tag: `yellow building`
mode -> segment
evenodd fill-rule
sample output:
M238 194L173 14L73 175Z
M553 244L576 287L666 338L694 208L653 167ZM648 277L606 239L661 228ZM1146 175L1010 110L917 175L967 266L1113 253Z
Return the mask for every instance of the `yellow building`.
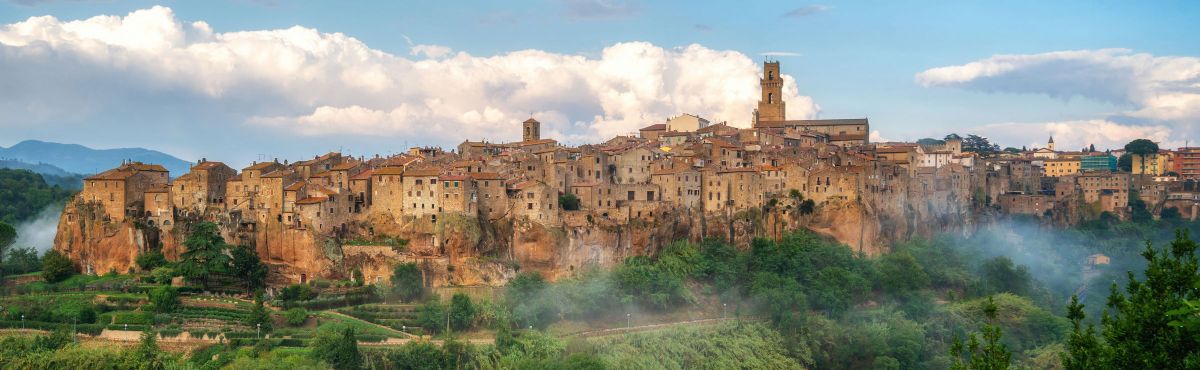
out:
M1147 155L1133 154L1130 156L1132 160L1132 166L1131 170L1133 174L1141 174L1161 176L1172 170L1173 165L1169 153L1160 152Z
M1061 158L1043 160L1043 175L1049 177L1054 177L1071 176L1079 174L1081 167L1081 161L1079 157L1063 157Z

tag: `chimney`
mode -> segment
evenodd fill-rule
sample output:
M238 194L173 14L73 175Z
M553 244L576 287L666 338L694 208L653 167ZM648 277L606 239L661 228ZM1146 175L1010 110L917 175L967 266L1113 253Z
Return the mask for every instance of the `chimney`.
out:
M288 161L286 158L284 161L284 165L288 165Z
M274 163L279 163L277 156L275 159L274 157Z

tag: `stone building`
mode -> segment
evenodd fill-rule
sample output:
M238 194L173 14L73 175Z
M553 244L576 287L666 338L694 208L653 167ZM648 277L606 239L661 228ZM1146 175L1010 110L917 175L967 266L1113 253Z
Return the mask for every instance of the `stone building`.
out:
M436 214L440 212L439 208L440 200L438 177L442 174L438 168L425 168L423 169L411 169L404 172L403 179L404 198L403 205L403 214L407 216L422 217L428 218L432 221L436 219Z
M694 132L709 125L709 121L696 115L685 113L684 114L669 118L666 122L666 132Z
M404 182L404 169L399 167L383 167L370 172L369 179L371 211L389 214L395 219L399 219L404 214L406 198L406 188Z
M171 186L165 183L152 185L145 191L143 207L147 221L151 225L159 226L164 229L168 229L174 224L174 209L172 205L170 190Z
M1079 174L1080 170L1080 158L1075 156L1069 156L1043 160L1043 176L1054 177L1073 176Z
M786 112L782 89L784 81L780 72L780 65L778 61L773 62L764 62L763 75L760 81L760 90L761 96L757 107L752 114L752 122L756 124L759 122L777 122L786 120Z
M226 188L228 181L236 176L237 172L223 163L209 161L202 159L196 165L192 166L190 172L171 181L171 202L175 208L183 210L192 210L203 213L210 207L223 209L227 192Z
M124 162L119 167L102 172L84 179L83 188L77 198L85 202L96 203L100 205L111 222L122 222L128 214L140 215L144 205L144 197L147 190L154 186L168 184L168 171L160 165L146 164L139 162Z

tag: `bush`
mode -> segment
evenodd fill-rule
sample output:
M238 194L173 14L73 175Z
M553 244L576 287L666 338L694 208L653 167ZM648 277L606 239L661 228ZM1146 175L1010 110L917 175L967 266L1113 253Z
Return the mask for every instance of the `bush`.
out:
M45 281L51 283L61 282L76 273L73 263L70 259L60 253L56 250L51 249L46 252L42 259L42 275Z
M307 311L303 308L293 308L288 310L284 313L284 317L288 325L293 326L299 326L304 325L307 320L309 315Z
M148 252L142 253L137 256L135 261L142 271L149 271L161 266L163 266L167 264L165 257L160 251L150 251Z
M408 301L418 298L423 295L424 289L424 281L420 270L416 263L403 263L395 266L391 280L393 293L403 300Z
M562 209L568 211L575 211L580 209L580 199L573 194L569 193L565 193L567 194L560 195L558 199L559 204Z
M312 290L312 288L307 285L301 284L296 284L284 288L279 295L279 299L286 303L300 301L310 300L315 298L315 294Z
M175 311L175 309L179 307L180 303L178 296L178 292L174 287L166 286L159 287L155 287L148 292L149 299L153 306L155 312L164 313L169 313Z

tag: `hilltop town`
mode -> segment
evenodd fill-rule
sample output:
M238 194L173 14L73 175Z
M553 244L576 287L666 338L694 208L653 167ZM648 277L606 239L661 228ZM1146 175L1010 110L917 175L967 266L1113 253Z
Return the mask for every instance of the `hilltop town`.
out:
M201 159L185 174L170 174L163 166L132 161L84 179L83 190L64 209L54 246L87 274L134 271L137 255L158 249L169 259L179 259L189 227L202 220L215 222L228 242L254 248L271 269L270 281L277 285L299 283L318 278L342 278L359 269L368 282L386 282L395 263L418 261L430 285L501 285L519 269L540 271L553 279L593 266L610 266L630 256L651 254L674 239L724 238L744 247L755 237L777 238L787 229L807 228L835 239L866 255L883 253L890 242L942 232L968 233L979 224L1007 214L1029 215L1055 226L1103 217L1132 218L1134 203L1155 215L1167 211L1194 219L1199 194L1189 180L1200 176L1200 147L1135 155L1131 172L1117 170L1118 151L1057 151L1051 138L1044 148L1000 150L980 138L954 136L916 143L872 142L867 118L787 120L779 62L766 62L761 79L761 100L746 124L714 123L693 114L682 114L642 128L637 135L619 136L598 144L570 147L541 136L541 124L533 117L522 123L522 141L507 143L464 141L455 148L416 147L396 156L351 157L334 152L299 161L258 161L239 171L223 163Z

